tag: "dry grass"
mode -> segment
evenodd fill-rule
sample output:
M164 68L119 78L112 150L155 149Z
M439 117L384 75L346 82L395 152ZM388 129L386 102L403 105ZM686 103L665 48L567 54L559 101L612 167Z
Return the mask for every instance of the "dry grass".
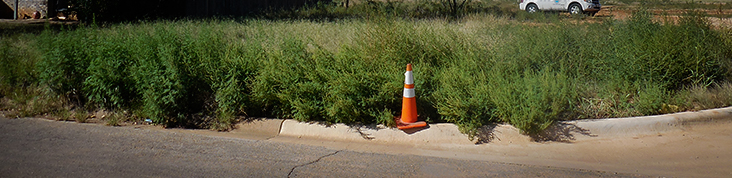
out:
M86 123L90 117L90 114L85 111L78 110L73 112L73 117L76 122L81 123Z
M0 99L0 110L5 112L5 117L12 118L35 117L45 115L55 115L62 111L65 107L66 103L64 99L59 97L40 87L29 87L27 88L19 89L12 93Z
M732 83L727 82L720 84L716 84L710 87L698 86L692 86L684 93L681 95L686 95L686 102L685 104L688 110L694 111L731 106L732 106Z

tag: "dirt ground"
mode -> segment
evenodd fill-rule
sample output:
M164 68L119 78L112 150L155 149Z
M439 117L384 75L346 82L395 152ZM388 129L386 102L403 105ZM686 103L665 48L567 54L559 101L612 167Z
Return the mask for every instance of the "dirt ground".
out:
M628 19L632 15L635 10L632 10L635 8L624 6L603 6L601 11L600 11L593 17L586 19L587 21L592 22L602 22L606 19L624 20ZM721 10L699 10L700 13L705 13L711 16L706 18L712 27L718 27L732 28L732 18L712 17L713 16L728 16L732 15L732 9L723 9ZM677 9L650 9L649 11L654 14L654 19L660 22L677 22L681 15L685 14L687 10Z

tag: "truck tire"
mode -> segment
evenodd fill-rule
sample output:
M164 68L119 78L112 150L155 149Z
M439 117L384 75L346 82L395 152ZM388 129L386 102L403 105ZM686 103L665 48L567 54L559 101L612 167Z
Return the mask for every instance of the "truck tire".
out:
M583 14L583 12L582 8L579 4L575 3L574 3L570 5L568 9L569 13L573 15Z
M535 4L528 4L525 9L528 13L534 13L539 11L537 10L539 10L537 5Z

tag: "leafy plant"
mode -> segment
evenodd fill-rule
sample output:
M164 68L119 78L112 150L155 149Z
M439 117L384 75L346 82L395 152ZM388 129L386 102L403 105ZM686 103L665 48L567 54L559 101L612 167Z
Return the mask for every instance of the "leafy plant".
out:
M573 23L554 16L539 16L516 20L485 14L472 14L458 21L440 18L428 19L376 15L350 19L334 19L321 21L248 19L230 20L214 19L163 21L115 24L105 27L82 27L0 39L1 53L7 56L0 67L0 94L9 110L22 117L48 113L64 115L63 111L73 107L76 111L73 117L83 122L82 110L129 110L136 116L170 127L190 127L229 130L243 117L277 117L309 122L394 125L394 116L400 115L404 67L408 63L413 63L419 118L431 122L450 122L459 125L461 131L472 137L485 125L501 122L512 124L527 134L537 134L557 121L590 118L624 117L729 106L726 92L732 69L729 31L715 29L699 14L690 13L676 24L654 21L650 13L640 10L628 20L609 20L602 23ZM414 4L375 4L382 8L392 8L393 13L408 13L399 9ZM341 10L326 4L319 8L324 14ZM107 121L112 126L125 118ZM14 43L23 39L27 43ZM348 11L360 8L353 6Z

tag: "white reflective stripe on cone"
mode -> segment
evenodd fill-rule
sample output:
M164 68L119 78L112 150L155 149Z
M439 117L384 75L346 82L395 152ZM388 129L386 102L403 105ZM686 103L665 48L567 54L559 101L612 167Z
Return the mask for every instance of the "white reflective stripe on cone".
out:
M408 84L414 84L412 71L408 71L404 74L405 76L405 82L403 83Z
M405 88L403 93L403 97L408 98L414 98L415 96L415 90L413 89L409 89Z

